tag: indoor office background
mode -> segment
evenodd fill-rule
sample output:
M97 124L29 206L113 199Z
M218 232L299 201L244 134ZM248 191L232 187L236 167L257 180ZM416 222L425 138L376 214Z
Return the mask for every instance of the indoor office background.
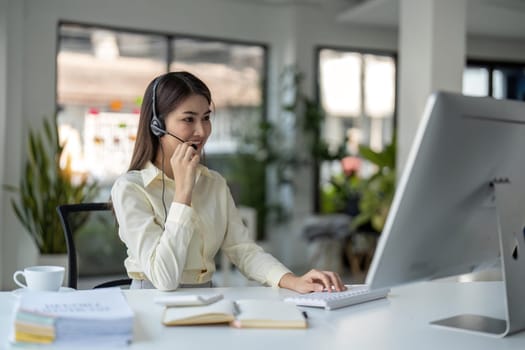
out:
M0 178L2 184L16 184L23 175L27 132L47 117L57 116L61 139L68 139L67 150L73 175L97 180L100 187L99 200L107 200L113 179L126 169L133 144L143 90L152 78L167 71L183 69L197 73L211 87L216 107L213 122L214 130L206 150L206 163L227 177L237 204L257 209L256 236L265 248L298 273L328 262L315 258L330 251L339 258L338 242L322 251L318 242L304 238L304 223L316 215L348 209L330 207L336 199L327 195L332 181L346 171L340 158L358 156L358 145L365 145L378 152L389 146L397 132L399 174L424 102L417 92L449 86L470 95L525 100L525 26L522 22L525 5L517 0L465 0L464 17L457 20L460 30L450 39L451 45L436 43L430 50L436 62L454 54L446 49L460 45L461 69L451 77L431 71L437 67L418 43L410 44L409 26L418 26L417 17L445 19L442 11L463 1L414 0L153 0L146 3L123 0L100 1L58 0L0 0L0 127L1 131ZM12 212L9 193L2 191L0 241L0 289L13 289L12 272L37 261L37 249ZM319 129L305 129L297 122L307 116L309 102L319 103L326 117ZM312 134L323 151L320 156L312 156L310 145ZM362 162L359 175L366 177L375 171L374 165ZM291 113L285 106L299 103L296 113ZM344 276L349 276L349 266L339 266Z

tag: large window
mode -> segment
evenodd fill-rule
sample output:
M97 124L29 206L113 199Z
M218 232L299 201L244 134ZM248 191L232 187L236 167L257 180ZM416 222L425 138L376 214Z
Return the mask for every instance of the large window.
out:
M332 147L338 147L346 137L350 139L349 149L353 151L354 143L365 143L379 150L387 143L391 141L392 136L395 99L395 62L392 56L322 49L319 56L320 62L320 100L323 108L326 113L326 123L323 136ZM351 138L353 132L360 135L353 140Z
M333 153L342 148L347 159L358 156L359 145L366 145L379 152L392 142L394 130L396 71L396 63L392 54L372 53L341 49L321 48L318 53L318 75L319 101L325 114L324 125L321 136ZM333 177L343 173L345 162L341 159L321 161L318 181L320 189L329 184ZM367 177L374 170L372 165L365 162L359 162L359 172L361 177ZM318 197L315 202L319 205Z
M511 99L525 101L525 63L509 63L478 61L468 61L467 66L464 71L463 76L463 93L467 95L478 96L489 96L500 99Z
M257 174L244 174L237 171L237 151L247 138L246 131L254 130L265 116L265 83L267 48L261 44L160 33L143 32L61 22L58 29L57 76L57 116L60 138L66 145L66 152L72 172L79 177L89 177L97 180L101 188L100 201L109 200L109 191L115 178L127 170L134 145L142 97L147 84L155 77L168 71L187 70L195 74L205 81L211 89L215 110L212 117L213 131L205 149L207 165L223 173L227 177L237 204L263 208L265 201L265 168L260 166L253 166ZM259 229L264 231L264 216L258 216ZM257 190L253 190L252 180L258 181ZM264 210L260 210L258 215L264 215ZM249 157L251 162L255 162L254 157ZM265 233L259 231L259 238Z

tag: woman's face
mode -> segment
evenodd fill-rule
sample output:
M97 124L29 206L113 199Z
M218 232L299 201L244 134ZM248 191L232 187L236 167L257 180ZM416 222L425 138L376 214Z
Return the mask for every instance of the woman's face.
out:
M165 121L166 131L191 144L196 145L198 153L201 153L206 142L211 133L211 123L210 116L211 112L210 105L205 97L198 95L191 95L185 100L174 110L165 117ZM171 155L176 147L176 146L182 142L169 135L166 135L160 139L164 147L170 151L166 153Z

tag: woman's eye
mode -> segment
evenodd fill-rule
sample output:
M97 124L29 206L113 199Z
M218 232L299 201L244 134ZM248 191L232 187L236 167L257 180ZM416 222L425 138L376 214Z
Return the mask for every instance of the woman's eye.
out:
M182 120L189 123L191 123L195 120L194 119L193 117L187 117Z
M209 121L211 117L209 116L211 115L208 115L204 116L203 120L205 121Z

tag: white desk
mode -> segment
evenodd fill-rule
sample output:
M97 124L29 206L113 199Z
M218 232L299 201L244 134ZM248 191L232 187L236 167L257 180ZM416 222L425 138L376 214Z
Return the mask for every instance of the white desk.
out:
M305 330L282 330L236 329L225 325L185 327L165 327L160 323L162 308L152 302L153 298L163 293L152 290L140 290L124 291L135 314L134 341L129 349L240 349L244 350L261 349L268 350L285 349L289 350L326 349L492 349L525 349L525 332L501 339L449 330L429 325L430 321L460 313L477 313L495 317L503 317L502 282L476 282L466 283L444 282L426 282L393 289L388 299L376 301L332 311L308 308L309 328ZM263 287L243 287L239 288L216 288L228 298L234 299L245 298L278 299L294 293L286 290ZM17 296L10 292L0 292L0 348L10 348L6 341L11 324L11 314Z

